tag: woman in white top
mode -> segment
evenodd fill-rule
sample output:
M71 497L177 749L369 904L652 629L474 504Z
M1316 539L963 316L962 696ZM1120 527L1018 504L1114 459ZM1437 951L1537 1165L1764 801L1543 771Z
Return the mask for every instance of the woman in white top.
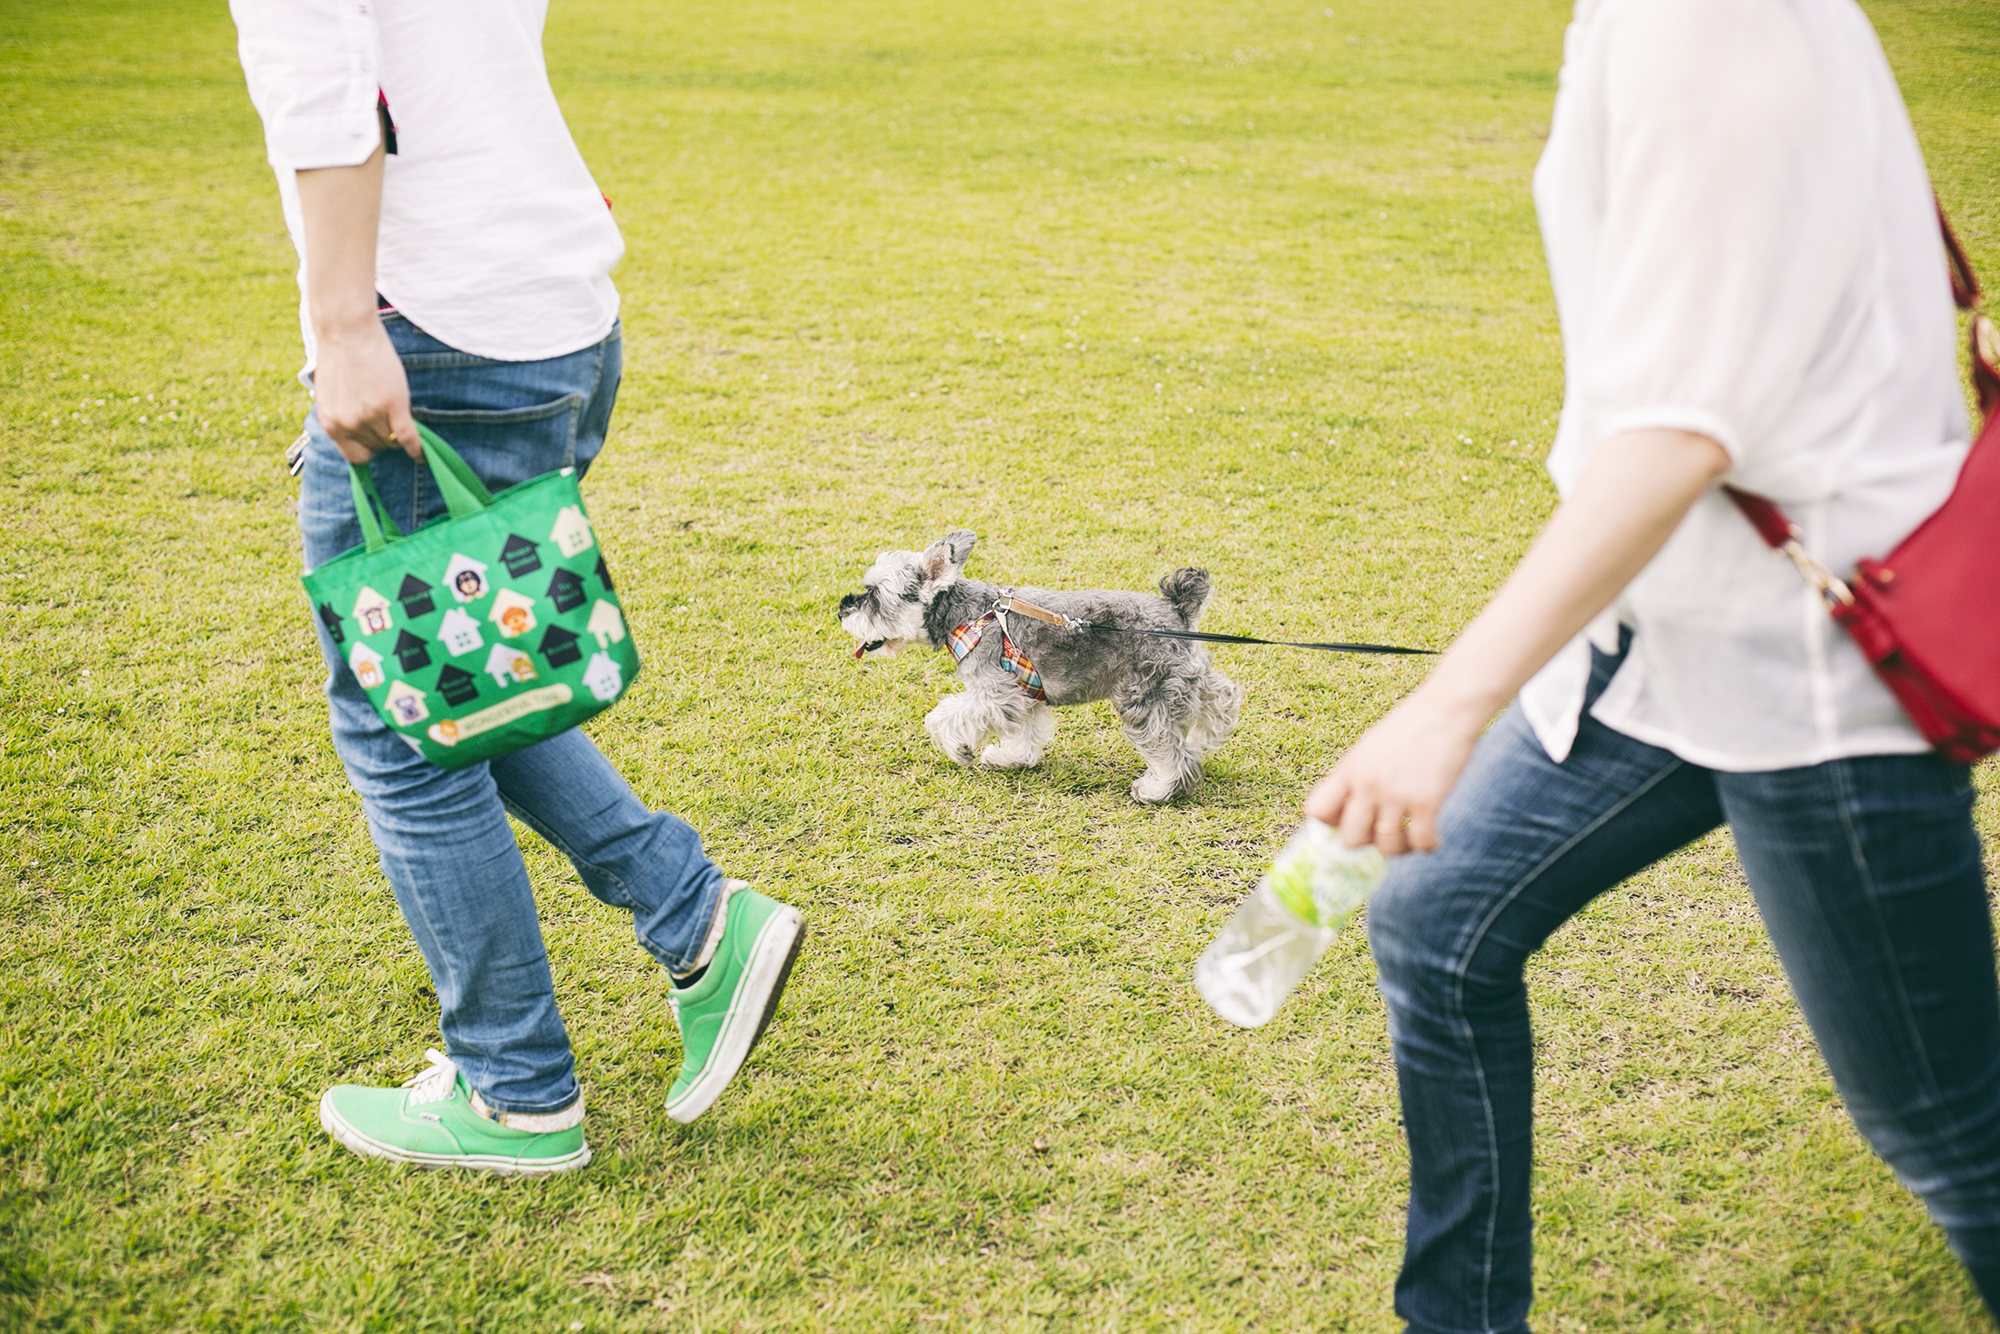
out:
M1633 873L1726 822L1800 1002L1857 1126L1929 1207L1991 1306L2000 1300L2000 1003L1969 773L1936 757L1791 565L1771 553L1718 488L1724 481L1775 499L1835 570L1891 549L1947 497L1969 446L1947 265L1920 150L1877 39L1853 0L1578 0L1535 194L1564 335L1567 393L1549 467L1564 501L1515 572L1418 690L1365 735L1309 796L1307 811L1398 858L1370 910L1369 933L1388 1007L1412 1160L1412 1195L1397 1309L1415 1331L1524 1331L1530 1302L1532 1041L1521 965L1557 926Z

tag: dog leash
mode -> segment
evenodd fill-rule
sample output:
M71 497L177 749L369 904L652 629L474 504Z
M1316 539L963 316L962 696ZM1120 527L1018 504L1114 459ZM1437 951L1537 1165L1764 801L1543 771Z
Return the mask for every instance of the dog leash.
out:
M1317 651L1386 655L1435 655L1435 650L1371 644L1276 641L1254 637L1190 631L1178 631L1110 626L1067 617L1032 604L1008 592L996 602L994 610L1001 613L1014 612L1049 624L1074 630L1124 633L1223 644L1250 644L1291 647Z

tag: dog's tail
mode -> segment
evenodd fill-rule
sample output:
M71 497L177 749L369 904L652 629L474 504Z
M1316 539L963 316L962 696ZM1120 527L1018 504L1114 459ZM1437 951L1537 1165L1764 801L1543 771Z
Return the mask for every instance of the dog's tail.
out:
M1213 592L1207 571L1197 568L1181 568L1163 577L1159 583L1160 592L1175 609L1180 618L1189 630L1197 628L1199 619Z

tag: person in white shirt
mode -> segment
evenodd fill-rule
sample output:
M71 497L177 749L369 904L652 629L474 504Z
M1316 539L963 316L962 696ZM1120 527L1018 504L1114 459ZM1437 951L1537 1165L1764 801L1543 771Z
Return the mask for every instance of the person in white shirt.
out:
M231 0L250 97L262 117L287 225L300 255L301 321L315 406L307 416L299 514L307 569L360 544L349 466L368 468L396 526L408 533L446 509L423 464L416 421L442 435L493 491L562 467L586 471L604 442L622 369L617 293L608 273L624 251L620 232L565 126L540 51L547 0ZM669 1116L687 1122L707 1109L742 1065L777 1005L804 929L799 912L721 875L687 824L643 805L588 737L574 730L485 764L448 773L419 757L385 726L322 623L334 747L359 795L386 874L432 976L447 1051L402 1089L337 1085L320 1102L322 1126L352 1150L402 1161L537 1176L587 1164L582 1098L511 814L554 843L596 897L633 915L638 941L669 973L668 1001L683 1033L683 1069L664 1099Z
M1395 1307L1413 1331L1524 1331L1531 1300L1532 1040L1522 966L1553 929L1633 873L1726 822L1796 994L1858 1129L1927 1205L1991 1307L2000 1301L2000 1002L1970 775L1935 755L1790 563L1774 556L1718 487L1724 481L1776 500L1834 569L1890 550L1949 495L1969 445L1946 257L1917 141L1876 37L1853 0L1578 0L1535 194L1564 337L1566 394L1549 466L1563 501L1520 565L1419 688L1362 737L1308 796L1306 811L1394 858L1369 912L1369 934L1388 1011L1411 1155L1411 1209Z

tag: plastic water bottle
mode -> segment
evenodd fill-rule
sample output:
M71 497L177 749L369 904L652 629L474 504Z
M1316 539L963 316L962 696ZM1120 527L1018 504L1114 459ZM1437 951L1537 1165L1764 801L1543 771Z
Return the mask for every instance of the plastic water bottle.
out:
M1337 930L1358 910L1386 875L1386 861L1376 847L1347 848L1334 828L1308 817L1285 846L1270 869L1199 960L1195 972L1195 986L1220 1018L1249 1029L1266 1024L1327 948Z

